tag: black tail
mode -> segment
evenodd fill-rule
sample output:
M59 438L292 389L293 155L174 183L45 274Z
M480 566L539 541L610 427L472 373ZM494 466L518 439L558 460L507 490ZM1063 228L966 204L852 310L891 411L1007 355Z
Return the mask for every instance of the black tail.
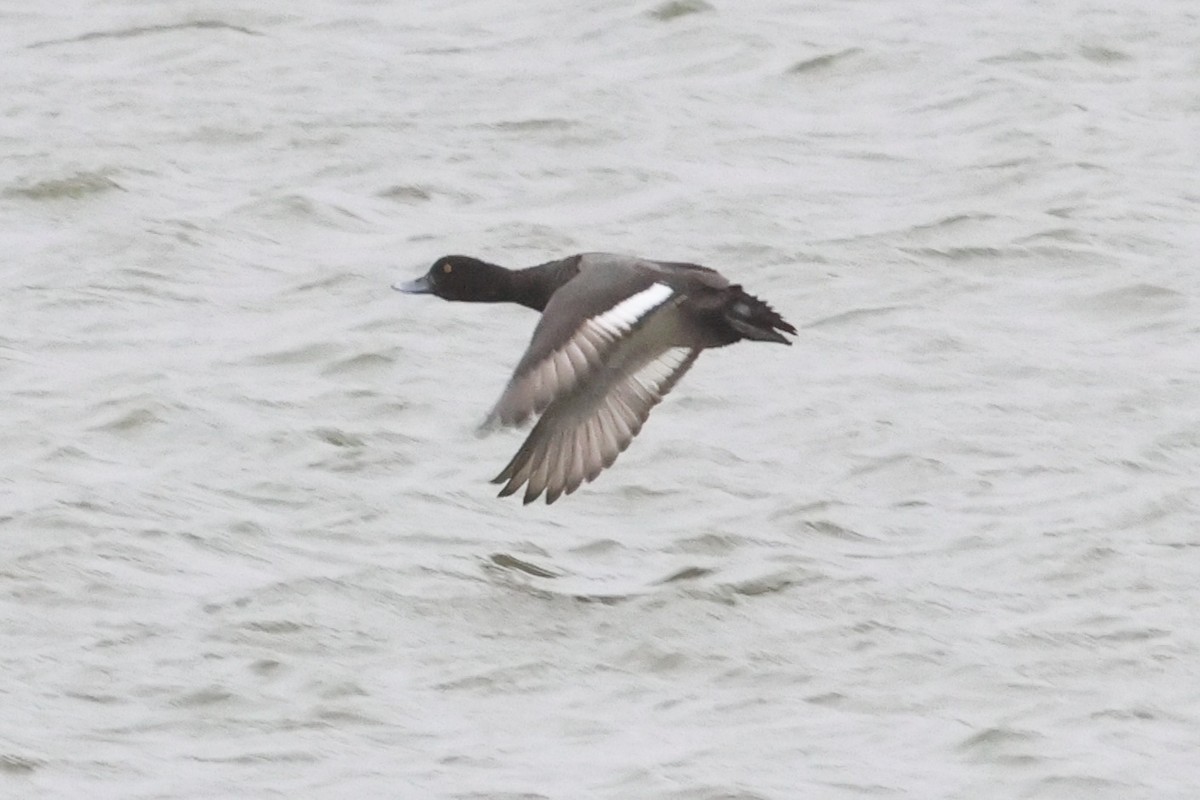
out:
M729 287L734 290L724 308L725 317L733 328L745 338L753 340L775 342L790 345L790 341L783 336L781 332L793 335L797 333L796 329L766 302L745 292L739 284Z

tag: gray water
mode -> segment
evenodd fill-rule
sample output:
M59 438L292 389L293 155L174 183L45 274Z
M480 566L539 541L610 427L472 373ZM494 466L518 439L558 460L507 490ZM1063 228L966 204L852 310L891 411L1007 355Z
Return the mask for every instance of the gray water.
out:
M0 544L0 796L18 798L662 798L677 800L832 798L1195 798L1200 791L1200 18L1195 2L617 2L291 3L270 12L240 2L11 4L0 13ZM488 482L521 443L521 433L475 436L537 321L525 308L449 304L389 291L450 251L522 266L589 249L708 263L768 300L801 329L793 348L750 343L705 354L610 472L550 508L496 499Z

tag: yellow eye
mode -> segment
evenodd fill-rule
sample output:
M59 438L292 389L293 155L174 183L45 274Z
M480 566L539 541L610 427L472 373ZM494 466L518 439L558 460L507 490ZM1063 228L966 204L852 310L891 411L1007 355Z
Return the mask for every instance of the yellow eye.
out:
M447 263L443 265L443 272L448 273L452 272L452 265L449 263Z

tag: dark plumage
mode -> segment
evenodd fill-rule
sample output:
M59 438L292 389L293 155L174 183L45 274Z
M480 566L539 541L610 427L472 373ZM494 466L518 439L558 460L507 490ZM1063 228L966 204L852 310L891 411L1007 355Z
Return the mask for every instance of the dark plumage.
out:
M545 493L547 504L592 480L613 462L639 432L651 410L683 376L703 349L724 346L743 339L791 344L782 334L795 334L797 330L769 306L713 270L694 265L591 252L516 271L465 256L446 256L437 260L424 277L395 286L401 292L431 294L449 300L476 302L513 302L543 312L530 343L507 386L485 422L485 426L514 426L541 415L525 442L493 482L505 484L499 496L508 496L525 485L525 504Z

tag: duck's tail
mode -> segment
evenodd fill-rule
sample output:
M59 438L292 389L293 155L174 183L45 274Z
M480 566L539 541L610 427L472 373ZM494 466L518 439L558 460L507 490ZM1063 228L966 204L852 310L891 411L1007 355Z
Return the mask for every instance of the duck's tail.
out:
M745 338L753 340L775 342L790 345L790 341L783 336L781 332L793 335L797 333L796 328L788 322L766 302L744 291L740 285L734 285L730 300L724 307L725 316L732 327Z

